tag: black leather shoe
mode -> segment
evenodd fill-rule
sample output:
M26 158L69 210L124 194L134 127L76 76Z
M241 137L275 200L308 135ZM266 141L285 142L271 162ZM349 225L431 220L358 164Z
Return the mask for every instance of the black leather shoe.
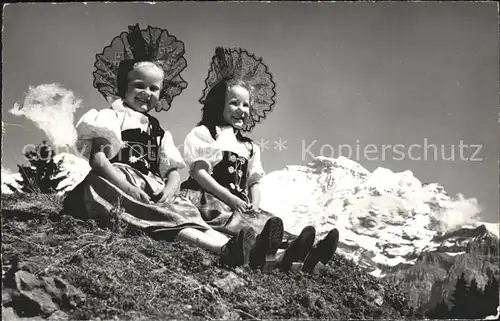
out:
M232 267L237 266L247 265L249 262L249 258L250 252L255 242L255 231L249 227L245 227L240 230L240 232L226 243L222 248L222 253L220 260L221 263Z
M301 232L299 236L293 241L290 244L286 250L280 265L280 269L285 272L289 270L293 262L300 262L304 260L311 249L313 245L315 238L315 228L312 226L306 226Z
M327 264L333 256L336 251L338 245L339 239L339 234L338 230L334 228L334 229L330 231L324 239L318 242L316 246L310 251L305 260L302 269L302 271L310 273L314 270L318 262L322 262L323 264Z
M250 261L249 265L253 270L259 268L264 269L267 264L275 264L275 259L276 253L282 241L284 231L283 222L279 217L271 217L266 223L261 233L257 236L255 244L250 253Z

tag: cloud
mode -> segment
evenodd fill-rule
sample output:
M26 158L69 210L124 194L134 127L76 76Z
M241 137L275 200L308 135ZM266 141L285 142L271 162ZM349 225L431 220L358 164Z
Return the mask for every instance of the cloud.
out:
M24 116L34 122L40 129L44 131L51 142L55 147L70 146L74 146L77 138L77 134L74 125L74 114L77 109L82 106L82 101L74 96L73 92L64 88L59 84L42 84L35 87L30 86L22 106L16 102L13 108L9 112L17 116Z
M475 198L466 199L462 194L458 194L457 198L451 199L449 203L440 211L436 212L434 216L442 222L443 222L447 230L453 229L461 226L466 225L477 222L479 219L479 215L481 211L481 208Z

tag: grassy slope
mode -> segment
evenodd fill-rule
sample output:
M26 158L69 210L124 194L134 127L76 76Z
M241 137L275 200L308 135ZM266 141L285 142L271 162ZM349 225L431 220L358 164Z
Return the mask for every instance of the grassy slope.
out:
M140 233L125 232L117 226L112 230L99 228L94 221L83 221L60 212L63 199L44 195L8 196L2 195L2 263L5 270L13 256L17 256L27 269L37 275L58 275L85 293L87 297L85 302L72 311L66 311L72 319L109 318L156 319L245 319L262 318L285 319L301 318L328 319L395 319L419 317L407 307L403 294L394 287L384 283L359 270L355 264L337 255L325 270L315 276L299 273L283 273L276 271L265 273L244 268L228 269L217 264L217 257L203 250L178 242L156 241ZM244 285L226 292L214 284L232 273Z

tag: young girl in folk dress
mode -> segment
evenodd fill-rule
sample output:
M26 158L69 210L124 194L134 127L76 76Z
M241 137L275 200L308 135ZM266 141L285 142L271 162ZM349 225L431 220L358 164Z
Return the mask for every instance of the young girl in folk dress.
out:
M185 167L183 158L174 144L171 134L163 129L156 118L148 113L154 108L158 111L169 109L172 101L188 84L179 75L186 66L183 44L165 30L150 27L141 31L136 24L119 36L97 57L94 85L111 104L110 108L88 111L77 123L78 141L77 146L83 155L89 159L92 170L79 187L82 193L84 207L91 217L109 216L117 205L122 208L121 218L133 226L155 234L190 242L220 255L224 263L231 265L242 265L248 263L250 250L255 240L255 232L249 228L243 229L231 239L211 228L201 217L196 207L186 199L176 194L180 180L178 170Z
M260 158L260 148L249 138L242 135L241 131L248 131L269 112L274 104L274 82L262 60L242 49L225 49L218 47L213 58L210 71L205 82L206 86L203 96L200 101L203 105L203 118L187 136L184 145L184 159L190 168L190 178L181 185L181 195L188 197L200 211L204 220L215 229L230 235L235 235L243 228L251 227L258 235L254 250L258 250L262 243L268 245L267 260L271 260L282 243L283 224L280 218L259 209L260 196L259 183L264 174ZM334 229L312 249L316 233L313 226L305 227L297 238L288 243L287 250L279 254L276 261L283 271L288 270L295 261L304 261L303 270L311 272L319 261L326 264L335 252L339 238L338 231ZM262 267L267 261L253 258L251 253L250 262L251 267Z

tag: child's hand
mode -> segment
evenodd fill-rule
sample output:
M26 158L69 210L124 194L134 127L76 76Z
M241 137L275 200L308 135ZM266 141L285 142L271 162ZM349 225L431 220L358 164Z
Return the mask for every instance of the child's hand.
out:
M262 211L261 210L258 205L253 204L251 203L247 203L247 210L245 210L249 212L253 212L257 213Z
M233 196L230 201L230 204L228 204L234 212L235 211L246 212L248 208L248 203L235 196Z
M153 200L157 203L168 203L172 200L175 193L175 191L165 188L153 195Z
M149 204L151 201L149 195L139 188L134 186L131 186L127 191L129 195L135 199Z

